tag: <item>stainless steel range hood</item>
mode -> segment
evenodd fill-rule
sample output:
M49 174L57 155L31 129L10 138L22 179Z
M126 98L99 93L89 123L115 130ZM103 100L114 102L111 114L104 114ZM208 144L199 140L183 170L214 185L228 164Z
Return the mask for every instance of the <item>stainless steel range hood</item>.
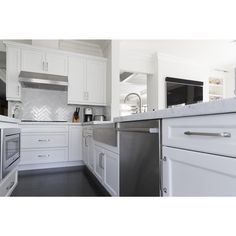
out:
M66 76L61 76L48 74L29 72L25 71L21 71L19 76L19 80L21 83L23 87L34 88L46 89L53 90L67 90L68 84L68 77Z

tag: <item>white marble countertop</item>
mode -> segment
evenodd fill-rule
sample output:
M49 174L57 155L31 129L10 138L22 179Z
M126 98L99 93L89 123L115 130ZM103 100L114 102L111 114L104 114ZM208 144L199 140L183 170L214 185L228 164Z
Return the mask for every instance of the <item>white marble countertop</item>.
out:
M84 123L80 123L66 122L20 122L20 125L81 125Z
M17 123L15 124L20 123L20 120L10 117L6 116L0 115L0 122L9 123Z
M89 122L84 122L83 125L97 125L100 124L98 125L102 124L106 124L113 123L113 121L93 121Z
M114 123L111 121L99 121L83 122L76 123L74 122L29 122L31 121L24 122L20 122L19 120L21 126L22 125L76 125L74 126L81 125L85 126L88 125L105 124Z
M119 123L117 122L136 121L140 120L161 119L171 118L182 117L192 116L205 115L215 114L226 113L230 113L235 112L236 114L236 98L231 98L229 99L225 99L218 101L213 101L204 103L200 103L184 106L165 109L152 112L141 113L127 116L123 116L114 118L114 122Z

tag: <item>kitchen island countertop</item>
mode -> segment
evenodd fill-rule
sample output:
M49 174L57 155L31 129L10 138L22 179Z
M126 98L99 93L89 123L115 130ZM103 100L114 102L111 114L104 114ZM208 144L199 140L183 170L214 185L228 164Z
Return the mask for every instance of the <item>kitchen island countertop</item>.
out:
M170 118L185 117L190 116L209 115L215 114L232 113L236 112L236 96L235 98L225 99L219 101L215 101L200 103L189 105L176 107L150 112L140 113L132 115L126 116L122 116L114 118L114 123L133 121L145 120L158 119L165 119Z

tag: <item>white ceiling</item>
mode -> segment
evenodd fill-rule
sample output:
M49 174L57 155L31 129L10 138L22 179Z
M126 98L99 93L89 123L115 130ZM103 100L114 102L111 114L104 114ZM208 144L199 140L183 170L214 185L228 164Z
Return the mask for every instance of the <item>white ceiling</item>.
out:
M135 76L131 77L128 81L120 83L120 94L122 98L128 94L131 93L137 93L139 94L146 90L147 86L147 75L143 74L136 74Z
M122 40L120 46L121 44L121 49L135 50L139 50L146 53L153 53L158 52L172 55L187 59L197 63L206 65L214 68L223 69L230 65L236 65L236 43L232 40Z

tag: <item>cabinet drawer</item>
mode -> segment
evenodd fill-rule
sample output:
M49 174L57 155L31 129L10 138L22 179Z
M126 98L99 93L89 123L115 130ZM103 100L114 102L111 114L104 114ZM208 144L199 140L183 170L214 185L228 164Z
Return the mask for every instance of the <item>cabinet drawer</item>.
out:
M163 145L165 146L176 147L191 150L221 155L228 156L236 157L236 112L231 114L213 115L208 116L188 117L183 118L163 119Z
M22 165L27 164L39 164L48 163L59 162L63 162L68 160L68 149L66 148L62 148L58 149L52 149L48 150L44 149L24 150L22 150L21 156L21 160L20 164Z
M68 133L57 133L51 134L45 133L39 133L37 134L22 134L21 138L22 136L21 146L23 149L26 148L38 148L57 147L67 147L68 145Z
M11 195L12 191L13 191L17 184L17 170L12 171L14 172L9 173L9 175L5 176L7 177L3 179L0 183L0 196L7 196Z

